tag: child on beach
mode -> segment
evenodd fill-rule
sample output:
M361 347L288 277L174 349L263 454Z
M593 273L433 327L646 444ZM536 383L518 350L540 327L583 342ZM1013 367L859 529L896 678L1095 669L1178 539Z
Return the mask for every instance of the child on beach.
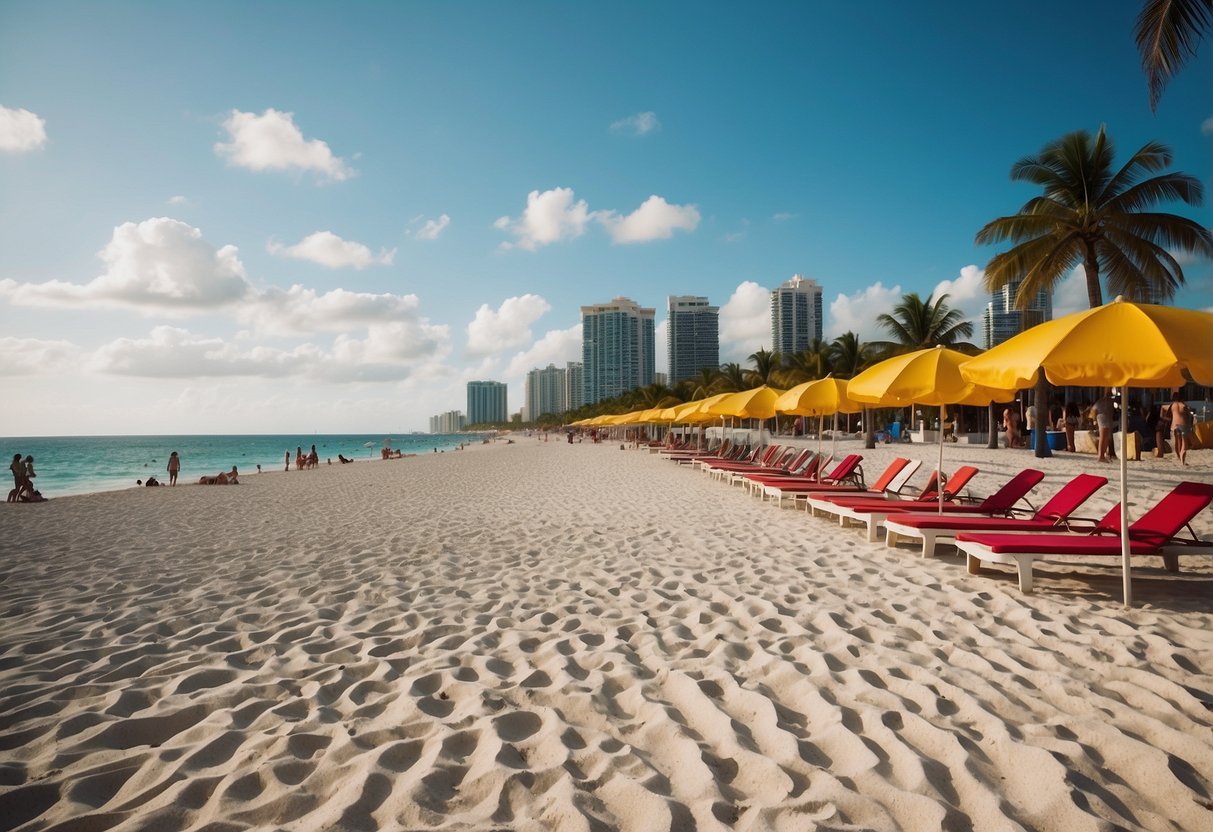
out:
M180 459L177 452L173 451L170 455L167 466L167 470L169 475L169 485L171 486L176 484L180 467Z

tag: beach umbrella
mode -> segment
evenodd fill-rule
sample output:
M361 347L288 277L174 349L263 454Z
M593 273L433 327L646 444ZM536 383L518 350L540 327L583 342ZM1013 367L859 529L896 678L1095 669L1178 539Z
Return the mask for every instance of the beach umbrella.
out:
M765 420L774 417L776 413L775 402L784 391L764 385L752 389L726 395L710 407L709 411L725 416L747 419ZM760 427L760 443L762 437Z
M963 364L962 375L979 383L1022 388L1033 386L1041 370L1051 384L1121 388L1121 402L1127 406L1128 387L1176 387L1186 383L1185 370L1198 384L1213 385L1213 314L1172 307L1128 302L1119 297L1113 302L1037 325ZM1132 605L1127 495L1127 420L1122 406L1120 484L1123 591L1125 606Z
M849 397L847 380L827 377L806 382L791 388L776 399L775 408L779 412L791 415L810 416L816 415L819 419L819 431L818 456L821 451L821 438L825 413L837 414L838 412L853 413L863 410L863 405ZM832 433L832 454L835 444L835 438Z
M943 407L950 404L987 404L992 401L1004 401L1014 398L1015 392L1011 387L1001 389L976 383L962 376L959 368L972 357L954 350L936 346L892 357L876 364L851 379L848 386L848 394L854 401L879 406L902 406L918 404L941 407L939 438L939 473L943 477ZM942 483L939 489L939 510L941 514L944 497Z

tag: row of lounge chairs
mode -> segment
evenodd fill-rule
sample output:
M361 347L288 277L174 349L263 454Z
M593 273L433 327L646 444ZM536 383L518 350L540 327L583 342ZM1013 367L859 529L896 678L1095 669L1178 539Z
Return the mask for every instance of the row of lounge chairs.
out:
M968 572L979 575L983 564L1015 565L1021 591L1032 593L1034 562L1044 558L1091 556L1113 557L1121 555L1119 503L1100 519L1076 517L1074 513L1109 481L1105 477L1086 474L1075 476L1037 510L1028 502L1029 493L1045 478L1041 470L1024 469L982 500L964 490L979 472L974 466L961 466L940 485L938 471L933 471L924 487L912 493L907 484L922 463L902 458L895 459L869 488L864 482L860 454L850 454L828 471L832 459L801 449L776 446L754 447L726 444L713 452L667 450L662 455L734 485L741 485L754 496L782 505L785 498L817 515L836 516L843 527L855 523L865 525L868 542L878 542L880 529L884 527L886 546L892 548L905 541L920 541L922 557L934 557L937 544L951 544L966 555ZM1132 556L1161 556L1168 571L1178 570L1178 554L1213 554L1213 540L1199 539L1190 522L1213 501L1213 484L1182 482L1128 527Z

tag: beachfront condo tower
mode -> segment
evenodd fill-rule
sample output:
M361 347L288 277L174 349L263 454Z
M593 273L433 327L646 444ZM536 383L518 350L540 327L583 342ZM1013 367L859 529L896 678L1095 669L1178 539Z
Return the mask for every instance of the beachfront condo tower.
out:
M629 390L652 384L655 371L655 308L641 308L629 298L617 297L609 303L581 307L583 330L583 380L584 404L590 404L618 396Z
M822 288L815 280L807 279L800 275L796 275L771 292L771 307L772 351L787 355L802 352L816 339L821 339L823 330L822 301Z
M489 381L469 381L467 385L467 423L471 425L493 423L504 423L508 421L507 393L507 385L501 382Z
M584 405L583 370L583 364L579 362L567 362L565 370L565 400L566 410L576 410Z
M700 369L709 368L715 370L720 366L719 351L718 307L710 305L707 297L691 296L668 296L667 342L669 358L667 384L673 385L683 380L695 377Z
M461 432L465 426L465 420L462 412L458 411L447 411L447 412L430 417L430 433L435 434L446 434Z
M526 421L532 421L547 414L563 414L567 408L565 400L565 380L566 370L549 363L547 368L529 370L526 379Z
M983 315L984 347L988 349L1001 343L1035 325L1052 319L1051 291L1040 289L1024 309L1017 309L1016 298L1021 281L1014 280L1007 283L1003 288L991 293L989 302Z

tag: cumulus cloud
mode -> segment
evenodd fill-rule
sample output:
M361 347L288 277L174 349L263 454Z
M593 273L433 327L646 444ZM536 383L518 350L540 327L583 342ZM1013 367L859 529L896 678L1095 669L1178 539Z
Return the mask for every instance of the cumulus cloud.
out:
M485 355L520 346L531 339L530 326L551 308L547 301L539 295L527 294L519 297L512 297L505 300L498 309L494 310L486 304L482 304L467 327L467 354L474 356Z
M597 214L598 219L616 244L624 244L644 242L671 237L675 230L693 231L699 225L700 215L696 205L672 205L660 196L652 195L634 211L625 217L611 210Z
M0 337L0 376L22 376L57 371L73 365L79 359L79 350L67 341L9 337Z
M770 291L752 281L745 281L737 287L727 302L719 310L719 331L722 361L738 360L752 353L761 346L769 348L771 338Z
M513 355L504 374L510 378L520 378L533 369L547 367L550 363L563 368L569 361L578 362L582 361L582 325L579 323L569 329L551 330L527 349Z
M232 110L222 126L228 132L230 141L215 143L214 148L216 153L227 158L228 164L256 171L277 171L294 170L316 172L326 181L337 182L353 177L357 173L341 158L333 154L327 143L317 139L305 140L301 131L293 121L293 113L268 108L261 115Z
M45 145L47 138L44 119L32 112L24 109L11 109L0 105L0 151L18 153L33 151Z
M387 250L381 248L378 254L374 254L367 246L357 242L345 240L328 230L313 232L295 245L287 246L272 242L266 246L270 253L280 256L313 262L333 269L350 267L359 270L375 265L391 265L396 249Z
M886 287L879 281L851 295L840 293L830 304L829 321L823 336L828 340L838 336L847 331L854 331L862 341L883 340L888 335L875 324L875 318L882 313L888 313L903 296L902 286Z
M962 268L956 278L939 282L932 291L932 296L937 299L945 293L949 295L948 302L951 308L959 310L968 321L980 323L990 295L984 286L985 270L975 265L969 265ZM975 326L975 332L980 330L980 326Z
M515 246L531 251L558 241L582 236L591 216L585 200L575 200L573 189L559 187L544 192L532 191L528 194L526 209L517 221L505 215L494 223L497 228L511 232L517 240L513 243L503 243L502 248L507 249Z
M616 121L610 125L611 131L618 134L625 134L635 136L642 136L660 129L661 125L657 115L651 111L637 113Z
M238 308L236 317L242 322L251 325L258 334L287 336L323 332L342 332L351 329L400 322L413 324L440 341L449 338L448 327L431 325L420 313L420 302L416 294L400 295L389 293L363 293L337 289L321 294L296 284L285 290L275 287L256 294Z
M22 284L9 279L0 281L0 295L15 304L29 306L59 306L100 305L129 307L150 314L182 315L229 306L246 298L252 291L235 246L216 248L203 239L199 230L175 219L160 217L137 223L129 222L115 228L110 241L98 254L106 266L104 273L83 285L58 280L37 284Z
M429 241L437 239L442 232L450 225L450 217L444 213L436 220L430 219L425 221L421 228L416 231L414 235L416 239Z
M168 204L176 206L188 204L188 198L182 195L174 195L167 200Z
M1076 267L1055 286L1053 296L1053 309L1054 319L1089 308L1088 301L1085 269L1081 264Z

